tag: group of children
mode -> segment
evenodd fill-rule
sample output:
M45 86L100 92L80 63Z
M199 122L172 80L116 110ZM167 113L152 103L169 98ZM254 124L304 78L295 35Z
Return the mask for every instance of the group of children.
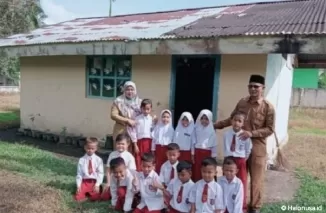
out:
M208 110L202 110L194 123L193 116L188 112L182 113L175 131L171 122L172 113L168 110L163 110L156 125L151 114L152 102L148 99L144 99L141 104L142 113L135 118L136 125L128 128L128 134L119 134L115 140L116 150L111 153L107 161L106 182L105 186L100 188L103 182L104 174L102 160L95 153L98 141L94 138L88 138L85 147L86 155L79 160L77 175L77 192L74 198L79 201L86 199L86 195L92 200L111 200L112 206L117 210L125 212L147 213L151 212L155 213L167 209L172 213L189 212L242 213L246 208L246 184L247 180L246 161L250 154L252 146L251 139L243 140L239 137L241 133L245 118L244 114L237 112L232 115L232 128L224 134L224 149L223 176L216 180L217 170L217 139L212 120L212 113ZM135 153L131 154L128 150L130 143L130 137Z

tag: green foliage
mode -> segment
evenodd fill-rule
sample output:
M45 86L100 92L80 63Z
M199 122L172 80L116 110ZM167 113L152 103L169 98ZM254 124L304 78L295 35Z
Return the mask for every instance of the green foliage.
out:
M23 33L27 33L32 30L41 26L44 24L44 20L46 16L43 11L40 4L40 0L0 0L0 38L6 38L11 35L16 34ZM0 74L5 76L13 81L16 86L19 80L19 62L18 58L9 58L2 49L0 52Z
M326 72L325 71L319 76L318 87L319 88L326 89Z

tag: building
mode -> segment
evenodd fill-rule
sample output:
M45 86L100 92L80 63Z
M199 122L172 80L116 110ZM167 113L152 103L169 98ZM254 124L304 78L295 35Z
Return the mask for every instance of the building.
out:
M126 80L133 80L137 84L140 97L153 99L156 114L166 108L172 109L176 120L182 111L189 110L196 116L201 109L206 108L213 110L215 119L227 118L239 99L247 95L248 78L252 74L260 74L266 76L266 87L265 96L276 108L276 133L281 143L286 143L293 70L293 54L298 52L307 53L311 51L325 51L319 44L326 39L306 36L313 33L325 33L325 28L319 21L306 14L320 14L316 11L326 7L323 0L307 0L248 4L210 8L189 9L163 12L110 17L76 19L35 30L28 34L14 35L1 42L0 46L9 55L17 55L21 57L21 126L25 127L59 132L66 126L68 133L91 135L102 137L112 132L113 123L109 117L109 110L113 100L120 92L120 88ZM271 157L275 152L275 137L269 137L268 150ZM31 115L38 115L32 123Z

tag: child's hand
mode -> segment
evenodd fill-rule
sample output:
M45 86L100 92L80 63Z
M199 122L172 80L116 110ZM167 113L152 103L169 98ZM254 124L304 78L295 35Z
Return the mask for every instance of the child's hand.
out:
M191 155L192 164L193 163L195 163L195 160L194 155Z
M133 176L132 185L135 189L137 187L138 183L138 179L134 173Z
M153 115L153 124L156 125L158 121L158 119L156 115Z
M129 119L127 122L129 126L134 127L136 124L137 123L133 120Z
M77 187L76 194L77 194L81 192L81 187Z
M152 184L152 187L157 190L157 189L164 190L164 186L156 180L154 180Z
M98 193L99 193L100 189L100 187L95 185L93 188L93 192Z
M137 143L134 143L134 151L137 155L140 151L139 150L138 144L137 146Z
M103 192L105 192L109 191L110 185L109 184L105 184L103 190Z

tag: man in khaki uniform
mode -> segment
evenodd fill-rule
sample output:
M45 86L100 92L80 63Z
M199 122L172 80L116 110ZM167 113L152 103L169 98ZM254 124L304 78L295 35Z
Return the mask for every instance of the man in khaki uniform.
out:
M275 111L271 103L264 99L263 94L265 86L265 80L263 76L257 75L252 75L250 78L248 88L249 92L249 96L241 99L237 104L233 112L231 113L238 111L244 113L246 116L244 127L244 132L238 136L243 139L251 138L253 145L252 152L247 162L247 166L250 176L251 181L250 190L250 198L249 213L259 213L262 206L262 200L265 171L267 161L266 138L274 133ZM216 122L214 125L215 129L222 129L231 125L231 118Z

